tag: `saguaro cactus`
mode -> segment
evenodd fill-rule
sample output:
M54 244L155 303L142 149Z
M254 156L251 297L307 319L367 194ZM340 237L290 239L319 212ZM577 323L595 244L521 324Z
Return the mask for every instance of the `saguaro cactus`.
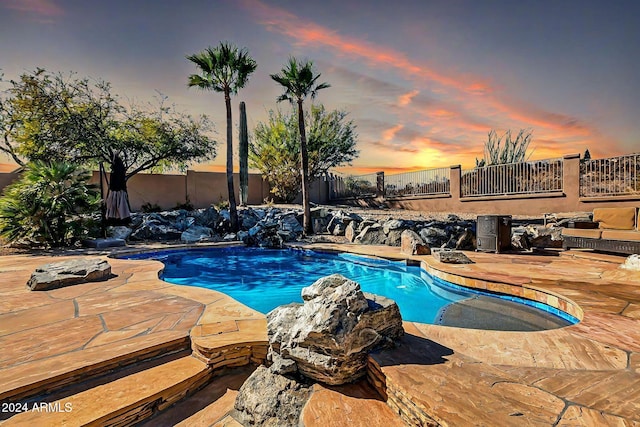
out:
M240 179L240 188L239 192L240 204L244 206L247 204L248 194L248 136L247 125L246 108L244 102L240 102L240 116L239 139L239 151Z

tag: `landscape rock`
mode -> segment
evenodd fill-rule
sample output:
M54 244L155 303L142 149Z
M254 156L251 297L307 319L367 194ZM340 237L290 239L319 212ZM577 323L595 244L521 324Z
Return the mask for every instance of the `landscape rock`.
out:
M239 219L242 229L247 230L251 228L256 225L261 218L258 215L253 209L249 208L248 209L240 210L238 214L239 214Z
M360 222L363 220L359 215L354 213L346 212L340 210L331 214L327 227L327 231L333 235L335 227L341 223L343 231L352 221Z
M229 242L227 241L233 241L237 240L237 234L235 233L228 233L223 236L223 241Z
M84 258L80 259L74 259L67 261L45 264L37 267L27 283L27 287L34 291L55 289L58 288L83 283L108 280L111 276L111 266L107 261L97 258Z
M430 248L426 245L420 236L415 232L411 230L404 230L401 235L401 252L405 254L412 255L429 255L431 252Z
M248 231L248 235L241 240L248 246L255 246L269 248L282 248L284 245L284 240L280 234L279 225L277 222L264 218Z
M311 385L299 382L293 379L275 373L269 368L260 365L249 377L240 388L235 403L233 417L244 426L270 426L274 427L285 426L298 426L301 412L311 394Z
M192 243L200 241L207 240L211 238L213 234L211 229L207 227L194 225L182 232L180 240L186 243Z
M517 227L512 229L511 241L511 245L513 249L518 250L528 250L532 247L529 240L529 236L525 227Z
M279 307L267 314L267 325L270 347L268 358L279 366L283 365L279 358L296 361L297 372L309 378L332 385L342 384L356 380L366 374L367 353L372 349L391 346L404 333L399 309L393 301L383 297L363 294L358 284L340 275L336 274L320 279L310 286L302 290L303 304L291 304Z
M301 235L304 229L297 217L298 215L294 212L289 212L282 215L278 218L279 227L281 231L291 234L293 236Z
M620 268L633 271L637 271L640 272L640 255L638 254L633 254L629 256L628 256L625 261L620 267Z
M375 223L365 227L358 235L353 241L358 244L371 245L381 245L386 243L386 237L380 224Z
M383 228L383 232L388 235L390 231L395 230L400 230L408 228L408 226L404 220L396 219L392 219L385 222L384 221Z
M529 240L531 247L540 248L561 248L563 243L562 232L562 227L547 227L540 225L530 225L526 227Z
M401 229L396 229L394 230L390 230L386 237L386 244L389 246L400 246L401 244L401 238L402 232L405 230Z
M450 240L444 228L447 224L437 224L431 223L425 227L420 229L418 233L425 243L431 248L436 247L440 247L445 244Z
M215 207L211 206L205 209L201 209L197 210L194 217L195 219L195 224L198 225L208 227L212 229L216 228L220 220L220 216L218 212Z
M344 234L348 242L352 243L357 235L356 231L357 225L358 223L355 221L351 221L353 222L350 222L348 226L347 226Z
M135 240L176 240L180 239L182 232L175 227L165 224L163 219L161 219L156 216L151 215L144 218L141 226L132 233L130 237Z
M345 235L347 226L342 222L340 222L336 224L335 225L333 228L332 234L336 236L340 236Z
M456 239L455 249L460 250L474 250L477 248L476 239L475 233L469 229L465 229L463 233Z
M107 234L111 237L118 239L120 239L127 240L131 235L133 231L132 228L125 226L109 226L111 227L107 227Z
M458 251L442 250L432 252L435 259L443 263L460 264L470 264L474 262L467 257L463 252Z
M367 219L359 222L357 228L356 227L356 231L358 234L360 233L367 227L374 225L379 225L376 221L368 219Z

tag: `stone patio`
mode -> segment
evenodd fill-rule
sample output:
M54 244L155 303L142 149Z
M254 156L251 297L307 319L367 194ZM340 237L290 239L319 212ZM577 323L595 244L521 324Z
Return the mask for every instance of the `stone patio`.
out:
M435 275L458 284L514 294L545 302L583 319L577 326L539 332L514 332L475 330L405 322L406 335L398 349L370 356L368 380L344 388L317 386L303 413L304 425L367 425L562 425L625 426L640 425L640 273L617 268L624 258L568 251L560 256L466 253L476 264L452 265L439 263L430 256L403 256L397 247L315 244L313 248L412 260ZM109 259L115 277L105 282L89 283L49 291L31 292L24 286L35 266L72 257L12 255L0 257L0 390L1 402L28 404L29 413L0 414L6 425L80 425L90 423L110 425L135 423L160 412L147 425L175 424L190 425L237 425L230 414L236 390L250 365L258 363L266 356L266 328L264 316L215 291L168 284L158 279L161 262ZM52 403L46 410L33 412L33 404ZM71 411L56 410L70 403Z

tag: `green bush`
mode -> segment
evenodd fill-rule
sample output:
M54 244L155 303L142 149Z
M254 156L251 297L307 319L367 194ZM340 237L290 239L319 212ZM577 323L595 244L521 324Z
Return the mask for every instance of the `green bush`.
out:
M100 199L95 185L88 184L90 173L76 165L63 162L45 162L37 161L28 164L18 181L6 187L0 200L0 235L8 242L21 241L35 246L56 247L71 245L83 237L87 237L95 229L91 215L99 211Z

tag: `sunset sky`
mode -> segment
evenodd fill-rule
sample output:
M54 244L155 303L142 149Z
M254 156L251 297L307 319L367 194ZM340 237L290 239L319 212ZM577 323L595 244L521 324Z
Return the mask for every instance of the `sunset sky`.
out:
M187 76L197 69L184 57L225 40L247 48L259 65L246 87L232 100L235 128L239 101L246 101L250 128L265 119L270 108L290 109L289 105L274 102L282 91L268 76L279 71L290 55L311 60L331 88L319 92L317 101L330 109L346 109L357 126L360 155L344 173L365 173L382 169L389 173L459 164L469 168L481 154L488 130L533 128L532 159L544 159L589 150L594 158L640 152L640 1L539 0L535 1L449 0L381 1L163 0L96 1L84 0L0 0L0 67L6 79L17 78L20 73L42 67L50 71L75 71L80 75L110 80L114 93L142 102L151 101L158 90L169 96L169 100L190 114L208 113L216 125L219 150L213 165L221 169L224 162L225 113L223 95L186 88Z

